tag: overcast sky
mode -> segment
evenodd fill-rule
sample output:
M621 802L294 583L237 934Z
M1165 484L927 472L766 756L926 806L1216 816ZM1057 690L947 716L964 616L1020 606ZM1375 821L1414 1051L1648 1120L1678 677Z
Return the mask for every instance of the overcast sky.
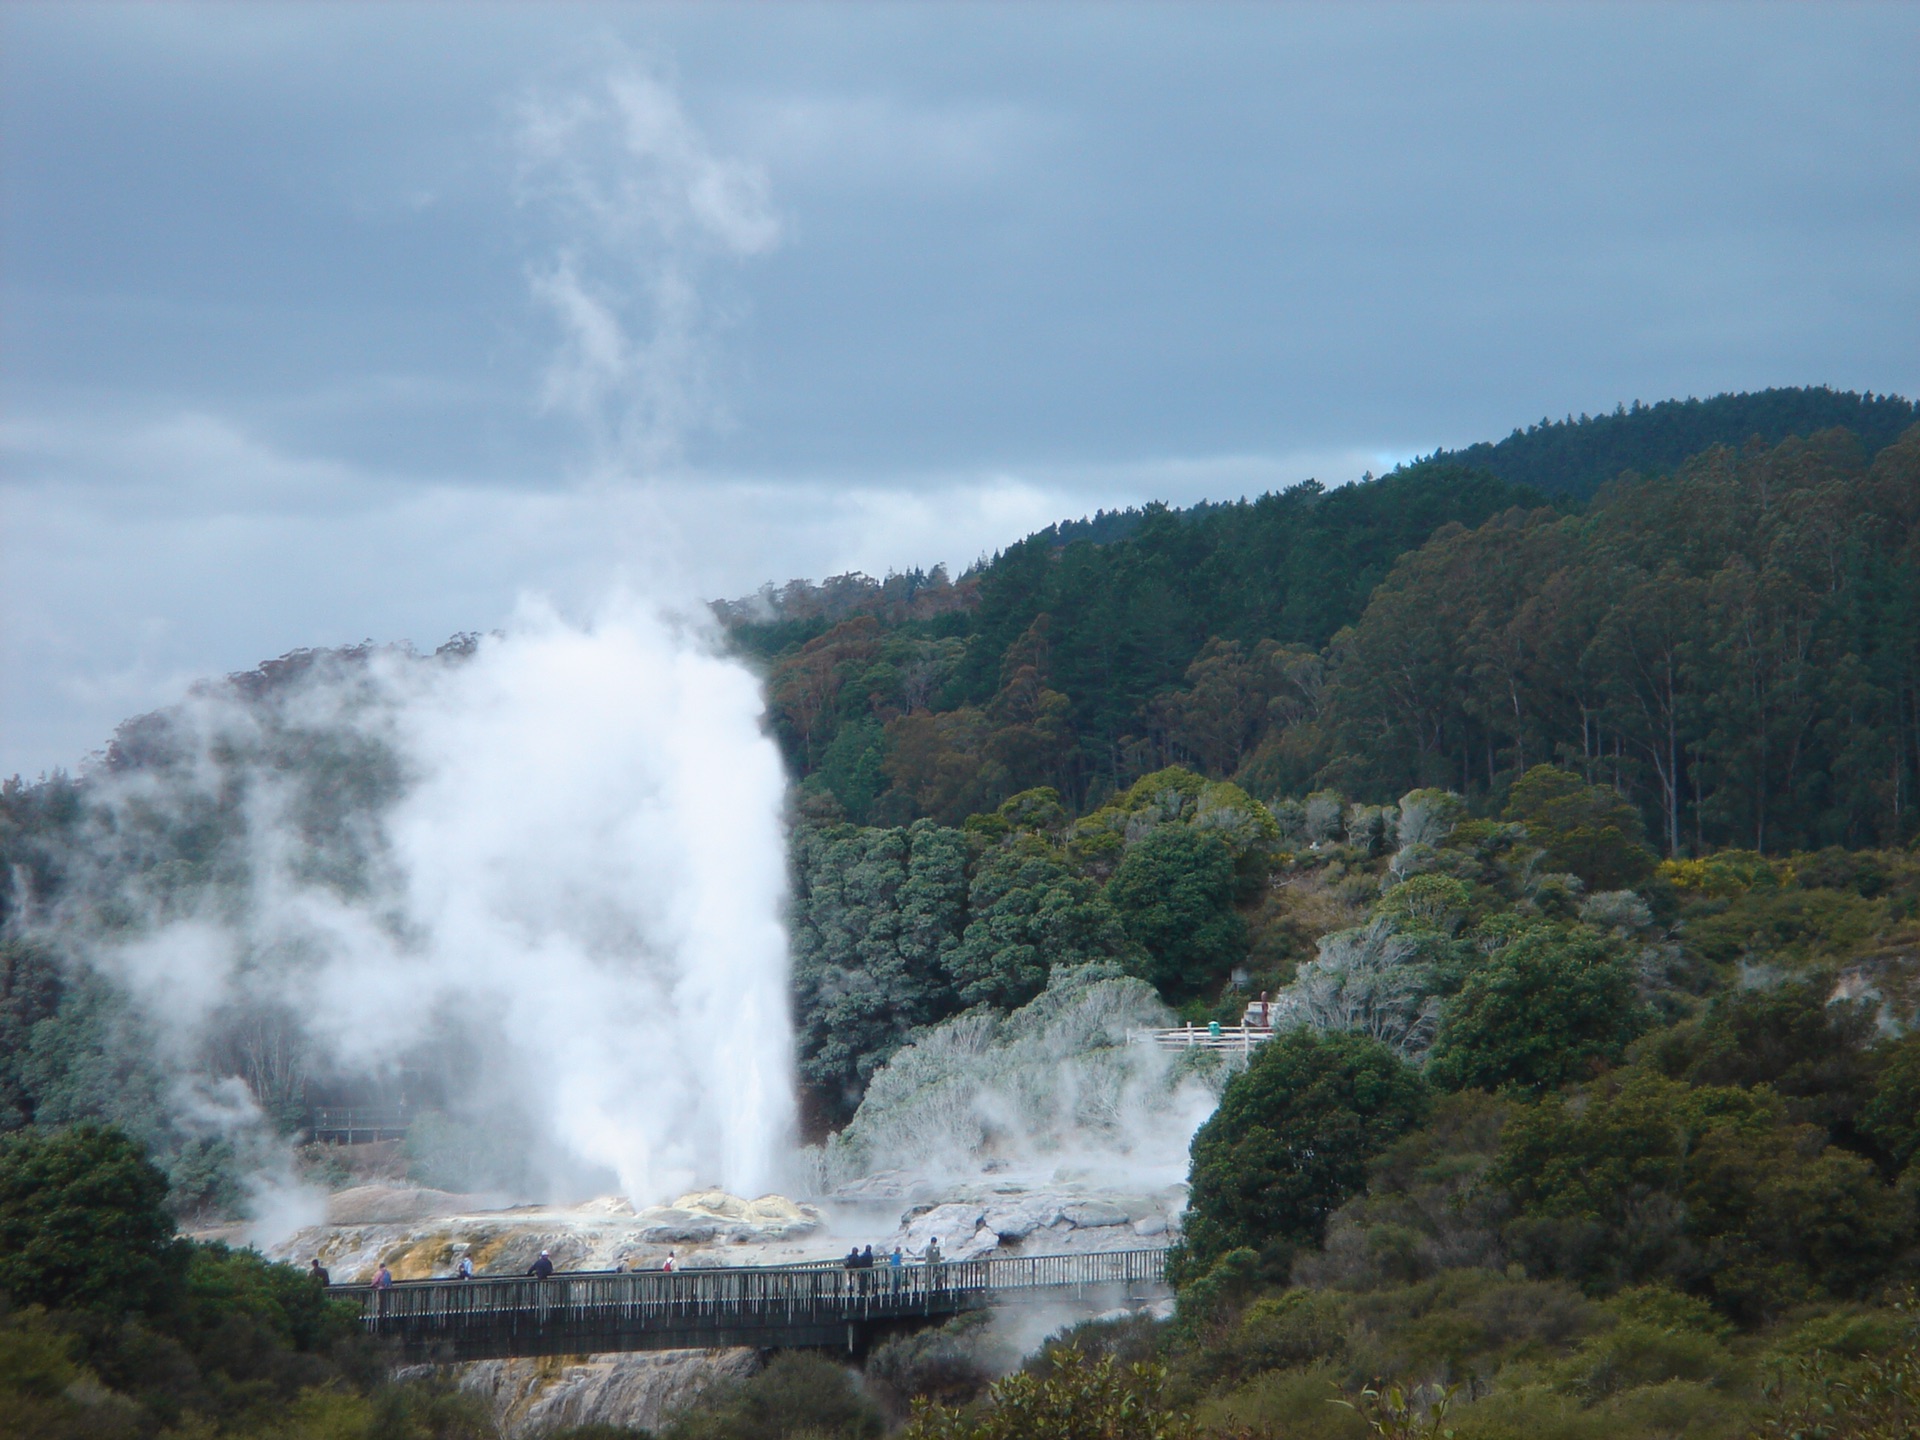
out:
M1410 455L1621 402L1804 382L1915 394L1920 356L1920 6L1094 7L31 6L14 0L0 26L0 774L78 765L125 716L177 696L188 682L306 645L442 638L499 624L527 591L585 608L612 583L670 596L731 596L795 576L967 563L1049 520L1149 499L1231 498L1312 476L1337 484Z

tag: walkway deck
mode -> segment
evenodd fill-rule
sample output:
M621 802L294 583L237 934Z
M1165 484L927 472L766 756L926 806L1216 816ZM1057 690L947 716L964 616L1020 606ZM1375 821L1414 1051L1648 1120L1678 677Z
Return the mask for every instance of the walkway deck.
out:
M309 1129L314 1142L351 1144L406 1138L412 1118L404 1108L346 1107L316 1107L311 1111Z
M885 1332L933 1323L967 1310L1076 1295L1115 1304L1164 1293L1164 1250L1002 1258L850 1271L836 1265L559 1274L545 1281L528 1278L399 1282L383 1293L364 1286L334 1286L329 1293L361 1302L366 1333L393 1346L406 1360L435 1362L505 1357L734 1346L765 1348L820 1347L860 1351Z
M1272 1028L1263 1026L1197 1026L1189 1024L1182 1027L1128 1031L1128 1043L1157 1046L1162 1049L1179 1050L1197 1049L1250 1055L1253 1048L1273 1038L1276 1032Z

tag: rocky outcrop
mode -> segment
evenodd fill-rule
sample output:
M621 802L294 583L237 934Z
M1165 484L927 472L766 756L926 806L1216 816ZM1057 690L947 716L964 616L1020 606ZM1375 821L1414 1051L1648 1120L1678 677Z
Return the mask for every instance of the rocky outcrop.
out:
M568 1207L520 1206L496 1210L465 1208L475 1197L392 1186L368 1186L340 1192L329 1201L330 1223L301 1230L269 1253L302 1265L317 1255L340 1283L366 1282L382 1262L401 1280L449 1276L465 1255L479 1275L523 1275L544 1249L561 1271L657 1268L670 1253L682 1268L790 1263L836 1257L850 1239L918 1259L936 1235L947 1258L959 1260L995 1255L1078 1253L1171 1245L1178 1236L1185 1186L1117 1192L1093 1183L1048 1176L987 1175L971 1181L936 1181L893 1170L844 1186L815 1205L772 1194L750 1200L713 1190L685 1194L669 1205L638 1208L615 1196Z
M395 1186L366 1186L331 1196L328 1224L302 1229L271 1249L271 1255L303 1264L316 1255L340 1283L365 1282L383 1262L399 1280L452 1275L462 1255L471 1259L477 1274L522 1275L544 1249L560 1270L654 1269L671 1253L682 1266L765 1264L820 1258L833 1250L822 1238L826 1220L819 1208L773 1194L750 1200L711 1190L683 1195L670 1205L637 1209L621 1197L606 1197L569 1207L531 1205L489 1210L471 1204L477 1197Z
M771 1194L749 1202L721 1191L704 1191L683 1196L668 1207L653 1207L638 1214L640 1238L651 1244L768 1244L800 1238L821 1228L822 1213L813 1206L800 1204L781 1196Z
M904 1211L887 1248L897 1244L908 1256L923 1256L930 1240L938 1236L942 1253L949 1259L962 1260L1001 1255L1082 1253L1167 1246L1177 1235L1179 1216L1185 1201L1184 1185L1138 1195L1091 1193L1071 1186L1000 1184L950 1192L937 1202L915 1204Z
M334 1192L326 1198L326 1220L329 1225L340 1226L414 1222L481 1210L489 1205L489 1197L461 1194L428 1188L389 1184L368 1184Z
M1070 1167L1110 1188L1173 1183L1186 1175L1191 1135L1213 1110L1228 1067L1208 1051L1173 1057L1154 1046L1129 1045L1130 1032L1170 1025L1175 1018L1146 983L1099 965L1056 969L1045 993L1005 1017L973 1009L921 1032L876 1071L852 1121L816 1153L823 1188L856 1186L884 1170L904 1170L935 1179L967 1179L999 1166L1035 1174Z
M758 1367L756 1352L744 1348L471 1362L454 1368L459 1389L483 1397L507 1440L525 1440L563 1427L593 1424L653 1429L716 1383L747 1377Z

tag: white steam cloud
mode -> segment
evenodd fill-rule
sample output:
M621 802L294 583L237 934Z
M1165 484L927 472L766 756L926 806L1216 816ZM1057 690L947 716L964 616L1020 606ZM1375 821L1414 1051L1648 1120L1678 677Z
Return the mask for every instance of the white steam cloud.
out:
M712 264L767 253L781 238L765 172L758 166L715 153L667 83L638 65L626 65L563 97L536 95L521 106L518 140L523 200L548 212L566 238L530 272L533 293L558 322L563 342L546 375L541 398L547 408L578 416L593 432L603 464L619 472L644 473L677 459L687 433L720 418L711 383L713 330L720 321L701 284Z
M501 1184L557 1199L611 1183L643 1203L706 1183L753 1195L773 1187L789 1149L793 1115L780 756L762 730L759 684L699 627L623 601L582 625L529 605L505 632L479 640L468 655L424 659L401 651L317 664L261 696L213 686L171 717L162 759L100 774L99 834L172 836L225 827L226 838L178 885L177 861L149 867L129 882L122 844L111 904L145 909L132 938L94 930L91 960L131 992L175 1065L220 1045L259 1092L274 1088L263 1056L291 1054L287 1070L375 1078L438 1063L445 1107L494 1156ZM241 1127L244 1094L229 1082L194 1101L208 1122Z
M830 1189L894 1171L925 1181L957 1181L994 1175L1026 1181L1070 1181L1107 1189L1155 1189L1184 1181L1192 1135L1214 1109L1232 1059L1201 1053L1177 1061L1154 1046L1128 1044L1129 1032L1169 1026L1175 1018L1148 984L1100 965L1057 969L1044 993L1006 1017L974 1009L924 1031L876 1072L853 1120L818 1156L822 1184Z

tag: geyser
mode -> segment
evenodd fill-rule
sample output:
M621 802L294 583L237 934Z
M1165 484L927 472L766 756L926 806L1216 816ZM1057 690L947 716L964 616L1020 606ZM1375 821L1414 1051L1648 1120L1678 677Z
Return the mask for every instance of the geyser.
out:
M307 1071L373 1078L436 1062L453 1078L440 1102L481 1158L473 1180L561 1197L612 1182L641 1203L709 1184L751 1196L773 1187L788 1151L792 1120L781 759L763 730L757 679L721 652L707 628L622 600L582 625L530 604L505 631L433 659L386 651L314 664L267 695L213 685L165 717L156 760L111 766L95 790L98 869L80 912L57 917L69 942L133 993L177 1074L210 1076L208 1055L265 1026L302 1053ZM161 882L133 851L207 818L221 838L191 883Z

